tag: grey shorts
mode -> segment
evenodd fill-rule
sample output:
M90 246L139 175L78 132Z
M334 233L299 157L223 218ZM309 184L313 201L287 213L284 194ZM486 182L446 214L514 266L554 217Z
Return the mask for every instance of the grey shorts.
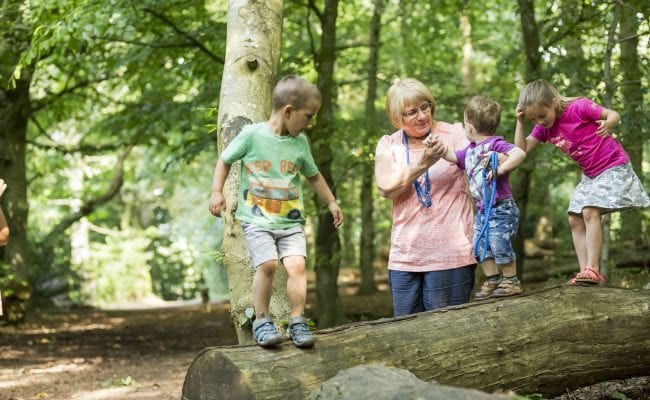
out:
M267 229L259 227L253 224L242 222L242 226L245 236L252 264L254 268L268 261L275 260L281 260L288 256L302 256L306 258L306 240L303 229L301 225L287 229Z
M592 207L600 209L603 214L616 211L620 211L633 208L644 208L650 206L650 199L637 175L629 163L607 169L595 177L591 178L583 175L581 181L576 188L570 202L568 209L569 214L581 215L583 207Z

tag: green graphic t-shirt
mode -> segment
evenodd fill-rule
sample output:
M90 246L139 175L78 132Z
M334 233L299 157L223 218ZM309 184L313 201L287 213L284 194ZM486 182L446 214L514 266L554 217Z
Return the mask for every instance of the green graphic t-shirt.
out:
M245 126L239 134L222 153L223 160L230 165L239 160L242 162L238 206L236 214L237 219L268 229L286 229L305 223L302 188L300 175L310 178L317 174L318 170L312 156L306 136L302 133L297 137L276 135L267 126L265 122Z

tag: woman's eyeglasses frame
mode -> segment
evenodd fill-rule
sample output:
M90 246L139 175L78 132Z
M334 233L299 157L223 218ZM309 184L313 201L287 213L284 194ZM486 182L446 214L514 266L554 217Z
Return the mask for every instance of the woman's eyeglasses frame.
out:
M420 107L410 109L402 113L403 118L406 120L411 120L417 117L421 111L425 115L432 110L432 103L430 102L426 102L419 106Z

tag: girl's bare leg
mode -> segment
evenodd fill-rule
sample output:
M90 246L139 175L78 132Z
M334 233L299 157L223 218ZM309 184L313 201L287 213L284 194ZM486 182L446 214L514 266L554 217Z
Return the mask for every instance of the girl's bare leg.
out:
M585 220L581 216L570 214L568 218L569 223L571 230L573 242L579 264L581 269L588 265L587 252L586 227Z
M600 253L602 245L601 211L595 208L589 207L585 207L583 211L584 222L586 227L586 242L585 246L587 255L586 260L586 266L589 266L597 271L599 270Z

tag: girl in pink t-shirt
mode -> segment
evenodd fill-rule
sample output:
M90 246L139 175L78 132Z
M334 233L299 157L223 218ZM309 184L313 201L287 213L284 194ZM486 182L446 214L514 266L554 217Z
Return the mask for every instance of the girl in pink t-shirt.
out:
M650 199L630 163L629 158L622 146L609 132L620 122L620 116L617 112L603 107L586 98L569 98L561 96L555 88L546 81L541 79L528 83L521 92L517 107L517 122L514 143L528 153L540 143L549 141L577 162L584 174L570 201L568 212L573 241L581 271L567 283L573 285L580 283L596 284L605 282L605 278L599 273L599 261L602 239L601 214L633 208L642 208L650 206ZM528 137L524 138L523 122L526 117L536 124Z

